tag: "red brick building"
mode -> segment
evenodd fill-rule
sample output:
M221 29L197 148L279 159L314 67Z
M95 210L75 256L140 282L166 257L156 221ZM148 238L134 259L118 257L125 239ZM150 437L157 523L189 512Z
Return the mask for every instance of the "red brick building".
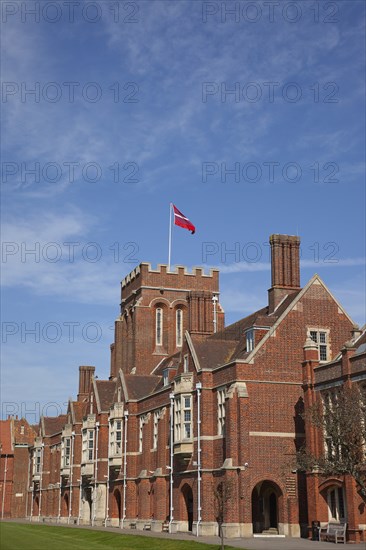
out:
M355 331L354 337L345 343L333 361L320 364L315 342L309 338L304 347L303 382L305 406L309 408L319 401L325 409L329 403L334 403L337 392L343 386L357 385L363 395L363 402L366 403L366 328L359 332ZM360 488L350 475L334 475L330 477L325 477L315 470L307 475L308 510L309 522L318 521L324 524L330 521L337 522L347 522L348 538L354 542L366 541L366 504L360 493ZM308 448L311 453L316 456L332 452L332 443L325 440L325 433L308 421L306 429Z
M24 418L18 419L18 417L9 417L8 419L0 422L0 494L1 518L18 517L26 517L29 513L27 506L27 496L29 484L29 463L30 449L33 444L35 435L35 431Z
M207 274L199 267L190 272L180 266L171 272L163 264L155 270L143 262L122 281L120 315L115 323L115 340L111 347L110 380L96 380L93 367L80 367L78 400L69 404L67 415L54 419L41 419L39 436L34 447L29 509L34 518L56 518L60 521L102 524L152 530L190 531L200 534L215 534L218 530L218 493L226 493L223 522L224 533L229 537L268 533L294 537L307 536L309 523L319 512L307 504L307 496L312 490L305 475L291 469L292 457L305 441L304 408L304 345L310 337L318 339L314 351L320 368L336 358L345 342L354 336L354 323L317 275L300 288L299 237L273 234L270 239L272 258L272 282L264 308L225 328L223 309L219 301L219 274L216 269ZM362 511L357 528L359 536L366 523ZM349 494L348 515L355 501ZM364 367L359 376L366 376Z

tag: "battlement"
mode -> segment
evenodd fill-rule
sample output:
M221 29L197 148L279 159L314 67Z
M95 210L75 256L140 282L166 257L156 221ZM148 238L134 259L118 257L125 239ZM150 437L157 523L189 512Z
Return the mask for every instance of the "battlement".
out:
M204 288L197 282L201 277L206 281L210 278L215 284L213 285L218 287L218 281L219 269L211 269L206 274L203 267L193 267L191 272L185 266L177 265L168 270L168 264L158 264L156 269L153 269L150 263L142 262L123 279L121 283L122 290L132 284L140 286L146 285L159 286L171 286L176 289L179 286L183 288L197 288L197 283L199 288Z

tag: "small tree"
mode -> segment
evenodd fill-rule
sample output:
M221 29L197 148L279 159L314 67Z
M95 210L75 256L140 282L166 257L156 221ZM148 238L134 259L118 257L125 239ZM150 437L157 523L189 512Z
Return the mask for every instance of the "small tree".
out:
M216 507L216 518L218 525L219 531L219 535L221 542L221 550L224 550L224 534L222 526L224 522L226 506L233 494L233 485L231 480L225 480L219 482L214 488L214 492Z
M331 393L325 393L323 397L323 403L318 402L304 413L304 418L317 428L323 431L324 439L324 453L320 456L316 456L310 452L306 445L297 454L297 468L309 471L318 470L323 476L340 475L351 475L359 485L362 498L366 501L366 393L361 391L355 383L352 387L343 386Z

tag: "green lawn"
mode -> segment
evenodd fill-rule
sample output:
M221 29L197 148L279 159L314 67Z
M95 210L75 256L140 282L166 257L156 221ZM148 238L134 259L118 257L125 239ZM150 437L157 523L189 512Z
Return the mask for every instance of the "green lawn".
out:
M2 550L73 550L103 550L107 549L142 550L217 550L220 546L219 542L215 545L208 545L191 541L182 541L169 539L153 538L149 536L127 535L95 530L28 524L0 522L0 541Z

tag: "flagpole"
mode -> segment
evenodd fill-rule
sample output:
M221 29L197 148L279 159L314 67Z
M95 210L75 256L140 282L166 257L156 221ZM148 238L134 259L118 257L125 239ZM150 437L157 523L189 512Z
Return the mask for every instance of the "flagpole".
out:
M168 271L170 271L171 259L171 254L172 236L172 203L170 203L170 207L169 226L169 242L168 261Z

